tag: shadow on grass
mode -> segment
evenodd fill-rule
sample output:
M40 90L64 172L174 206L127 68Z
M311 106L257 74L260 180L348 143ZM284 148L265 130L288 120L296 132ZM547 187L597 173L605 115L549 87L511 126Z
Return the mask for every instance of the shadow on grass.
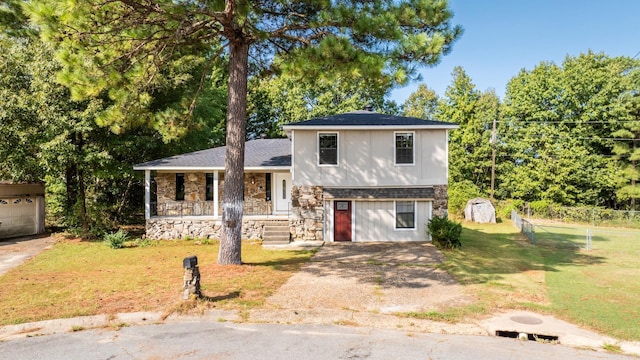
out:
M251 262L253 261L242 262L242 265L253 266L267 266L277 268L281 266L301 265L309 261L310 259L317 250L303 250L301 251L289 251L287 256L272 258L268 260L263 261L259 261Z
M463 227L462 241L463 247L459 250L446 252L448 262L441 267L454 274L461 283L474 284L485 283L502 279L503 275L539 271L553 272L560 271L561 267L571 265L585 266L605 263L607 259L601 256L582 252L578 246L568 246L569 242L574 245L580 235L568 235L556 246L550 246L545 242L542 246L529 244L528 240L516 230L509 232L490 232L496 230L486 225L486 229L474 229L467 227Z
M199 300L206 302L217 302L225 300L240 298L240 291L235 291L225 295L216 296L212 296L200 295Z

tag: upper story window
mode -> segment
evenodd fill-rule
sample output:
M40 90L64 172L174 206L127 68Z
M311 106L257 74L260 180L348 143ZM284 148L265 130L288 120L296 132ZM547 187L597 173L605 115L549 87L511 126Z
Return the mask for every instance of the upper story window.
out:
M206 173L206 201L213 201L214 197L213 191L214 185L214 174L212 173Z
M185 196L184 173L176 173L175 180L175 200L178 201L183 201L185 197Z
M338 133L318 133L318 165L338 165Z
M405 165L410 164L410 165L414 164L414 132L395 132L395 164Z

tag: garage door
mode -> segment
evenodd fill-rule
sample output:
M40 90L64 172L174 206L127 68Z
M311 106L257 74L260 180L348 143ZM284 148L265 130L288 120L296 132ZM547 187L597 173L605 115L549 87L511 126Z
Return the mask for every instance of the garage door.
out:
M33 197L21 197L17 198L0 198L0 238L5 238L9 237L35 234L39 232L39 228L38 224L39 220L38 211L40 199Z

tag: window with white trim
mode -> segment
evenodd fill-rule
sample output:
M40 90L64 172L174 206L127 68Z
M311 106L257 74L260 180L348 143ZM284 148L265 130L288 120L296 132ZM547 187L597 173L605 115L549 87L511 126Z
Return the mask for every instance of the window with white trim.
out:
M396 229L415 229L415 225L416 205L415 201L396 201L395 204Z
M395 132L395 165L407 165L414 164L414 132Z
M318 165L338 165L338 133L318 133Z

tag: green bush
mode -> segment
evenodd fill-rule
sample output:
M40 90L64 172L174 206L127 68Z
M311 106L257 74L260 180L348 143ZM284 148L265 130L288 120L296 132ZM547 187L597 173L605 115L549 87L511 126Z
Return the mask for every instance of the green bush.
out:
M104 237L104 240L110 248L114 249L118 249L123 248L128 237L128 233L126 231L122 230L118 230L117 232L113 233L106 234Z
M546 200L537 200L529 203L529 205L532 211L534 216L546 218L551 216L550 215L551 211L554 204L550 201Z
M485 196L473 182L468 180L464 180L459 182L452 182L448 188L448 207L450 215L455 218L460 218L464 217L464 209L467 203L471 199Z
M510 219L512 210L515 210L518 214L522 215L522 208L524 204L523 200L515 199L517 200L512 200L500 201L497 205L497 216L501 219Z
M461 224L443 217L434 216L428 224L428 231L436 245L441 248L449 249L461 247L461 234L462 228Z

